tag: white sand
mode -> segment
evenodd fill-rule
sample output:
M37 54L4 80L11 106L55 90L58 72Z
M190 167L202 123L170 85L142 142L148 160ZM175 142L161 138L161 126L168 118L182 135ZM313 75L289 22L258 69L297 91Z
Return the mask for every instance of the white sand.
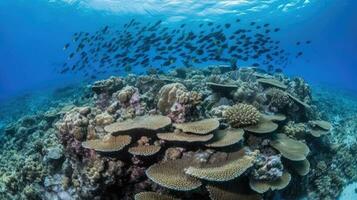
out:
M353 182L355 183L352 183L346 186L345 187L340 196L338 199L339 200L357 200L357 195L356 191L357 187L357 182Z

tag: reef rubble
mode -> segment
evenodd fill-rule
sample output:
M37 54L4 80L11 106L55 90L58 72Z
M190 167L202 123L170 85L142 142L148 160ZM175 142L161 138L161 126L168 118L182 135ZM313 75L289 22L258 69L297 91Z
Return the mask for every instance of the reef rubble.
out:
M348 125L349 131L355 133L357 125L352 119L350 112L342 112L338 118L330 112L326 95L316 96L312 93L311 87L301 78L290 78L281 73L266 74L252 67L244 67L231 71L218 66L205 69L177 69L166 74L140 75L129 75L125 77L114 77L96 82L91 85L92 92L84 92L75 103L60 104L45 112L29 115L7 125L2 134L0 158L0 199L167 199L266 199L272 199L277 196L289 199L297 199L308 195L310 199L335 199L341 192L345 184L356 180L356 159L354 155L357 150L357 143L347 142L343 132ZM347 114L349 121L344 121Z

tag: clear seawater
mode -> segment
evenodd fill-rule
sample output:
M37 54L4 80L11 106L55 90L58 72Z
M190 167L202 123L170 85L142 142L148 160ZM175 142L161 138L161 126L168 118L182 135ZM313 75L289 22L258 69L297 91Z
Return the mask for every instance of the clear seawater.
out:
M65 0L0 0L0 112L0 130L5 127L7 123L24 115L47 109L58 104L52 97L55 92L57 100L68 98L65 86L85 86L89 82L79 73L68 73L64 75L57 72L69 56L63 50L63 46L70 41L75 32L94 32L108 25L118 29L133 19L141 22L152 23L162 20L162 26L176 28L185 22L187 31L197 29L197 24L211 22L217 24L234 23L237 18L241 19L240 28L251 28L250 23L264 24L268 23L272 26L280 28L280 31L273 36L275 40L279 40L282 47L293 55L302 50L303 54L299 59L292 55L282 72L290 76L301 76L314 87L332 88L331 91L341 91L349 97L355 98L357 90L357 1L353 0L225 0L218 1L210 0ZM95 79L107 78L111 75L122 76L124 72L103 74ZM251 62L238 60L238 66L248 66ZM295 45L299 41L308 41L312 44ZM137 65L132 73L138 73L143 70ZM203 65L216 64L227 64L211 62ZM63 88L58 92L53 91L59 88Z
M357 36L356 12L357 2L352 0L293 0L289 1L277 0L269 0L187 1L156 0L144 1L135 0L131 1L111 0L35 0L31 1L19 0L1 0L0 5L0 54L1 58L0 75L0 99L45 87L57 85L62 85L67 82L79 81L78 77L59 75L56 71L66 58L61 47L71 39L72 34L79 31L94 31L106 25L115 25L119 26L133 19L141 20L146 22L162 20L169 26L174 27L181 23L187 23L189 28L193 28L197 21L212 21L216 23L233 23L237 17L247 24L239 25L244 29L252 21L259 23L269 23L282 30L273 37L280 40L284 48L293 52L303 51L304 55L299 59L291 59L291 63L284 69L284 73L302 76L310 83L317 84L321 83L352 90L357 91L356 77L357 73ZM298 47L294 44L301 40L311 40L313 44ZM238 60L238 64L245 65Z

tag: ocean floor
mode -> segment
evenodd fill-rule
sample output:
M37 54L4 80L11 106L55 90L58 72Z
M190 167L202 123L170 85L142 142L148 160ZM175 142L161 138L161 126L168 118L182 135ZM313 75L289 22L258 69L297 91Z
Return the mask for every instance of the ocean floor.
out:
M0 114L1 149L0 154L0 199L128 199L154 197L173 197L185 199L228 199L236 198L273 199L278 196L283 199L301 199L307 196L311 199L356 199L357 164L357 97L351 92L325 86L314 86L297 77L288 77L282 74L267 75L250 68L231 71L226 67L219 66L206 69L177 69L166 75L130 75L126 77L113 77L85 86L68 86L54 90L23 95L1 103ZM221 184L214 184L219 179Z
M339 200L348 200L357 199L357 182L354 182L349 184L344 187L342 192L340 196L339 195Z

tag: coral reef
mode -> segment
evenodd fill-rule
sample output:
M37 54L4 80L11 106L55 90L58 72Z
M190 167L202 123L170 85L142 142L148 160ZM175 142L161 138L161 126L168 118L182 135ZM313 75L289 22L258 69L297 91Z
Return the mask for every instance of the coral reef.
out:
M0 172L0 199L186 199L271 199L275 196L292 199L299 195L308 195L312 199L335 199L346 183L357 179L356 159L354 155L357 150L356 142L347 142L344 132L347 126L351 134L357 130L352 113L341 106L344 121L331 113L319 112L319 105L327 111L326 101L315 100L307 83L299 78L290 78L280 74L266 74L252 67L242 68L231 71L215 65L205 69L181 69L167 74L131 75L124 77L111 77L107 80L97 81L91 86L92 92L75 105L70 103L35 115L29 115L7 126L3 133ZM299 182L304 183L304 187L294 188Z
M225 117L230 125L233 127L237 128L257 124L260 118L260 114L259 112L254 106L246 104L237 104L225 110L223 114L223 117Z

